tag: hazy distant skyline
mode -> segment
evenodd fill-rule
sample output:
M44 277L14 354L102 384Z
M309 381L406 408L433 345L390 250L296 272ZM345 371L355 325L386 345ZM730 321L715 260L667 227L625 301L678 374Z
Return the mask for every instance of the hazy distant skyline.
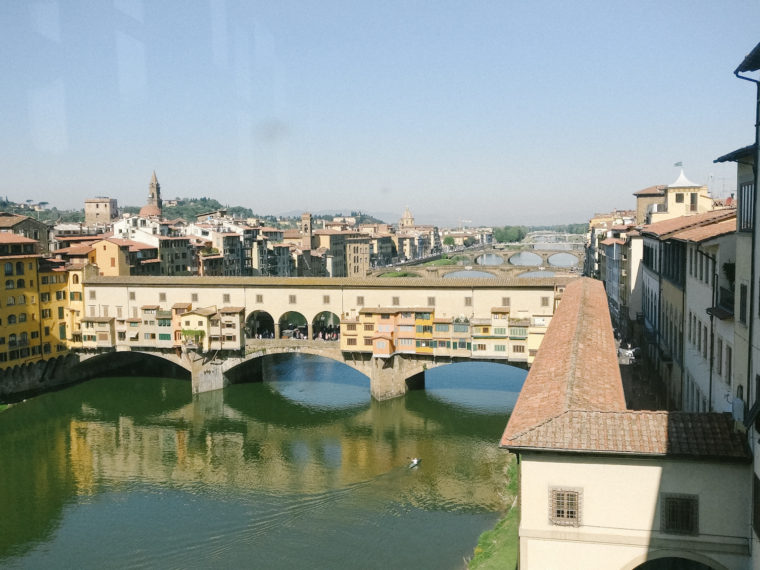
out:
M11 0L0 3L0 31L3 36L1 194L15 201L46 201L61 208L82 208L85 198L108 195L123 205L144 205L152 171L156 170L164 198L206 196L265 215L291 211L396 212L394 222L408 205L419 223L455 224L462 219L487 225L572 223L587 220L594 212L634 207L633 191L675 181L682 161L688 179L708 185L718 198L734 191L736 166L711 162L718 156L753 142L755 87L734 77L732 72L759 40L760 2L615 1L389 2L296 2L92 0L30 1Z

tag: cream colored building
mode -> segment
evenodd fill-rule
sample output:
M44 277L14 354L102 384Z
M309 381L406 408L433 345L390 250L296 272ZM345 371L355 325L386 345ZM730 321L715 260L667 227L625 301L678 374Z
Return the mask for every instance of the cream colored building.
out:
M520 487L519 568L528 569L637 568L649 560L658 560L667 567L692 568L694 561L716 569L750 569L750 505L745 491L751 472L751 457L743 432L737 431L730 416L714 413L698 414L627 410L605 295L600 282L581 278L569 284L524 385L501 440L501 446L519 455Z

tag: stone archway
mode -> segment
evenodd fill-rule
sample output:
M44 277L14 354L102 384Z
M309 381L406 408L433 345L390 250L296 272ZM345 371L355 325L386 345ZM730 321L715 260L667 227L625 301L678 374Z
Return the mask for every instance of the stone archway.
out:
M703 555L693 552L669 550L665 551L653 551L638 557L623 568L626 570L728 570L725 566Z
M254 311L246 317L245 330L246 338L275 338L275 324L272 315L265 311Z
M304 315L296 311L288 311L279 318L276 329L276 338L285 338L306 339L310 338L310 324Z
M339 316L332 312L328 311L324 311L317 314L313 319L311 325L312 329L311 333L311 337L316 340L338 340L340 329L340 320Z

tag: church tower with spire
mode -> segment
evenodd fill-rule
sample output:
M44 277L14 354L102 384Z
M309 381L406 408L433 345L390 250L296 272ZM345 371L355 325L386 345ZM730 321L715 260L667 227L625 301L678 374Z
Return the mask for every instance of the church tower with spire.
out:
M148 201L146 205L142 207L139 213L140 217L161 217L162 211L162 202L160 194L160 186L155 171L153 171L150 184L149 185L149 192Z

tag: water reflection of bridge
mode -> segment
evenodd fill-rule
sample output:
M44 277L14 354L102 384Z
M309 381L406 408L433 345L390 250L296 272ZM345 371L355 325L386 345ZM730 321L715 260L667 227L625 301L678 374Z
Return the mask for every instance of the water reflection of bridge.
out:
M503 484L504 454L495 449L477 462L469 460L471 439L449 437L462 432L462 427L431 419L445 417L447 405L421 395L414 409L408 409L404 400L378 402L373 400L361 407L344 410L318 411L289 401L277 392L263 389L250 399L237 399L234 405L225 404L223 392L206 393L195 398L192 402L155 418L137 418L122 416L110 421L80 416L71 421L69 432L70 449L67 454L75 474L77 493L98 494L98 481L135 481L182 487L201 483L282 493L293 492L316 494L368 481L405 467L409 456L423 456L434 476L424 482L429 497L431 484L441 504L457 504L477 508L485 506L493 508ZM423 494L414 492L413 487L422 484L418 478L404 478L385 488L379 485L380 499L394 500L405 495L412 501ZM280 418L303 413L316 413L319 419L306 429L297 429L288 421L277 421L267 410L280 409ZM482 415L458 409L458 421L475 424ZM503 425L504 414L496 414L494 420ZM418 507L427 508L433 506L428 503Z

